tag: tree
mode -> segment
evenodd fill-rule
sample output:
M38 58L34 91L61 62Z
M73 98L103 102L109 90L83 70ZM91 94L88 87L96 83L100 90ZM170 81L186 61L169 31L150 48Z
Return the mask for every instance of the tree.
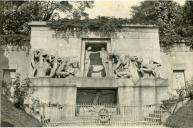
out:
M185 21L184 19L185 23L186 23L192 26L193 26L193 1L186 1L183 7L184 17Z
M185 38L185 40L189 41L189 45L193 48L193 1L189 1L187 0L184 5L182 9L183 9L183 19L182 19L183 21L181 25L178 26L181 26L179 30L178 28L180 34Z
M132 14L131 23L150 24L154 24L158 26L159 26L160 42L161 46L167 47L171 47L173 44L181 42L181 40L186 39L191 42L192 37L191 36L192 32L188 29L190 24L186 24L186 23L190 23L190 19L187 18L193 13L190 13L190 4L191 2L182 7L180 5L173 1L163 1L160 0L156 1L144 1L138 6L136 6L132 7ZM186 20L185 18L184 16L186 16Z
M23 46L27 44L29 47L29 36L30 28L27 23L31 21L48 21L54 19L59 19L59 13L63 13L62 12L66 14L71 15L71 18L84 18L88 17L88 14L84 12L86 8L91 8L93 4L93 2L87 1L78 2L60 1L1 1L0 4L0 14L1 18L0 23L1 26L0 31L0 45L5 45L9 44L10 45Z

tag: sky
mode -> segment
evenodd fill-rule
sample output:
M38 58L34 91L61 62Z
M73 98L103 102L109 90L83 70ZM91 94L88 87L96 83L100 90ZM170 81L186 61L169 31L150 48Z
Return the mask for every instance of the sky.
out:
M119 18L130 18L131 16L131 6L139 5L139 3L143 0L95 0L94 7L91 9L87 9L86 11L89 15L90 18L94 18L98 16L107 16ZM173 0L175 1L181 5L183 5L185 1L186 0Z

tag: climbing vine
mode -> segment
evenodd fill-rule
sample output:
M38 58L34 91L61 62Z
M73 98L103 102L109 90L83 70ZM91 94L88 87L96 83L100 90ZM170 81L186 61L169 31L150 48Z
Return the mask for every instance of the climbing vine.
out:
M0 35L0 45L3 46L9 45L11 46L15 46L22 49L24 48L26 50L30 48L30 36L23 35L17 34L11 34L7 35Z
M56 30L57 31L61 31L65 32L70 31L72 33L77 32L75 33L93 32L97 32L103 35L107 35L108 36L112 34L114 32L119 31L122 25L127 24L129 23L129 19L118 18L106 17L98 17L94 19L86 19L82 20L78 19L69 19L65 18L57 20L53 20L47 24L51 27L51 28Z

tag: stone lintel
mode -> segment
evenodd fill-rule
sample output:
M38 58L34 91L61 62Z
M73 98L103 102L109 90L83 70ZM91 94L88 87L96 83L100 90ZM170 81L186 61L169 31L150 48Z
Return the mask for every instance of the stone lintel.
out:
M90 78L82 77L64 78L54 78L42 77L40 78L31 78L32 84L33 86L44 87L55 87L59 86L68 87L87 88L109 88L128 87L167 87L168 85L168 80L159 78L160 79L150 78L146 78L140 79L136 82L134 82L130 79L124 78Z

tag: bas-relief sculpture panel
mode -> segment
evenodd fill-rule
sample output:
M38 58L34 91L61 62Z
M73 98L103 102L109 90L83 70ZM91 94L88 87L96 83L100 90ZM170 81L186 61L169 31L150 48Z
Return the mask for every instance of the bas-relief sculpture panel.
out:
M34 77L44 77L61 78L70 77L74 76L78 76L80 75L79 68L79 62L75 56L75 58L63 57L62 58L56 55L48 53L49 52L41 49L37 50L35 50L32 52L31 59L31 64L30 62L31 68L31 76Z
M126 55L122 56L118 55L119 54L109 53L103 46L100 51L94 51L93 52L92 47L89 46L85 51L85 58L84 63L86 76L89 77L110 77L106 74L111 74L110 78L111 77L118 78L131 78L135 80L145 77L160 77L158 67L162 66L161 65L161 64L155 61L151 60L149 60L149 64L143 63L143 58L135 56ZM31 76L34 77L48 77L57 78L76 77L80 77L80 65L79 58L68 57L64 57L62 58L56 55L52 54L47 51L40 49L39 50L35 50L32 52L31 59Z

